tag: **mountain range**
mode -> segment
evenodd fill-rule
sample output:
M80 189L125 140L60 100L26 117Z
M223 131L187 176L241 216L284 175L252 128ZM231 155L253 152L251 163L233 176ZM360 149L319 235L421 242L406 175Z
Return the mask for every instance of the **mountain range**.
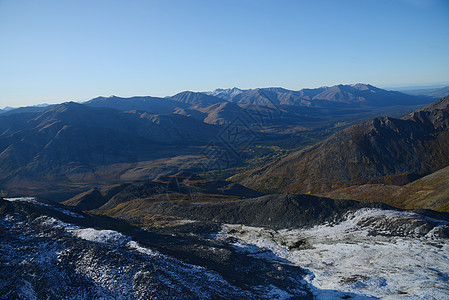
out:
M265 105L269 106L278 105L307 106L305 107L339 107L347 105L354 106L381 106L404 105L419 104L423 103L421 97L408 95L398 92L380 89L368 84L363 84L360 83L351 85L338 85L330 87L324 87L313 89L304 89L297 91L293 91L281 88L262 88L247 90L241 90L237 88L229 89L218 89L212 92L206 93L235 103L251 105Z
M409 106L427 103L431 101L429 97L414 96L392 91L383 90L367 84L355 84L353 85L339 85L331 87L325 87L314 89L305 89L298 91L293 91L281 88L262 88L251 90L242 90L235 88L227 90L219 89L213 92L202 93L186 91L167 98L143 97L122 98L113 96L109 97L98 97L84 103L89 106L114 108L121 110L141 110L159 114L176 113L196 118L210 124L216 124L221 125L230 123L237 117L250 124L258 124L262 123L290 125L291 121L285 121L289 119L305 118L308 115L316 113L305 108L325 109L330 108L340 109L357 108L376 108L398 106ZM319 117L319 110L314 117ZM263 121L259 120L263 115Z
M256 143L276 143L281 140L292 148L309 144L357 121L366 119L382 113L399 114L409 111L421 104L428 102L429 98L408 95L384 90L365 84L355 84L294 91L278 88L216 90L210 93L183 92L169 98L145 97L98 97L81 104L72 102L55 105L26 107L5 111L0 114L0 185L11 193L48 196L62 194L56 198L62 200L68 191L78 192L94 185L115 184L130 180L151 179L185 170L200 172L232 167L245 165L245 159L251 159L251 147ZM433 168L424 171L431 172Z
M220 89L210 92L195 92L185 91L170 97L163 98L147 96L124 98L115 96L105 97L100 97L84 102L85 105L99 107L108 107L123 110L140 110L155 113L173 113L180 109L206 107L223 102L231 102L245 108L252 105L273 107L284 106L315 107L335 107L376 107L402 105L415 105L430 102L430 97L417 94L410 95L394 91L389 91L375 87L371 85L358 83L350 85L337 85L330 87L323 87L312 89L304 89L297 91L288 90L283 88L261 88L245 90L236 88L228 89ZM0 111L0 115L6 113L11 114L19 112L35 112L45 110L49 105L39 105L24 108L14 109L10 108ZM439 92L444 93L444 89Z

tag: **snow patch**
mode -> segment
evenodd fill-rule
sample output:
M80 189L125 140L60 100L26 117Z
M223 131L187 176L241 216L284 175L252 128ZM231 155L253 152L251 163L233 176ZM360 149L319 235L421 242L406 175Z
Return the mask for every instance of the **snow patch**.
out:
M34 203L38 202L37 201L35 197L18 197L16 198L3 198L4 200L12 202L19 201Z
M368 297L422 299L441 299L449 297L449 240L434 234L448 223L436 220L434 227L426 235L421 232L407 236L400 233L411 231L413 222L421 222L422 217L411 212L386 211L375 209L363 209L349 215L346 220L338 224L319 225L309 229L282 230L278 231L239 225L224 225L215 238L230 242L237 248L261 259L283 259L312 272L305 278L312 286L315 296L319 299L331 299L338 298L346 293L350 293L351 297ZM394 224L400 235L393 235L387 224ZM371 235L374 227L378 233L383 230L385 234ZM419 231L423 230L421 223L417 223Z
M54 207L48 204L41 202L35 197L19 197L15 198L3 198L4 200L12 202L26 202L43 206L48 207L52 209L63 213L69 216L79 218L83 218L85 217L81 215L70 211L65 209Z
M154 257L161 255L159 253L152 250L151 249L140 246L137 242L133 241L129 241L126 245L127 245L127 247L136 251L140 253Z
M99 230L91 228L80 229L72 230L71 233L75 236L82 239L90 241L108 244L123 244L129 241L130 238L116 231L110 230Z
M68 231L75 230L79 228L80 227L67 223L63 222L53 217L43 216L36 218L36 221L40 221L42 225L49 227L60 228L62 228Z
M90 241L107 244L114 244L121 245L127 243L131 238L116 231L110 230L99 230L92 228L83 228L67 223L61 221L55 218L46 216L43 216L36 219L38 221L43 225L46 226L63 229L70 234L74 236L85 240Z

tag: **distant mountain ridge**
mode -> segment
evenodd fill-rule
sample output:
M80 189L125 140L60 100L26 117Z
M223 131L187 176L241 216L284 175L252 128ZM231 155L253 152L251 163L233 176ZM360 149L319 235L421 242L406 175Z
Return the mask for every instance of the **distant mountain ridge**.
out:
M338 85L331 87L322 87L314 89L305 89L298 91L293 91L282 88L263 88L244 90L238 88L226 89L218 89L214 91L201 93L197 92L185 91L170 97L162 98L145 96L125 98L113 96L109 97L98 97L83 103L92 107L107 107L125 111L135 110L158 114L179 114L195 118L209 124L222 125L231 123L237 117L249 124L260 122L255 120L251 115L258 115L262 113L269 116L268 120L262 122L284 123L287 119L289 124L294 120L301 120L312 117L314 112L307 112L306 109L330 109L335 108L342 109L355 108L360 109L399 106L410 106L430 103L431 101L429 97L416 96L380 89L368 84L355 84L351 85ZM275 120L281 115L283 119Z
M430 103L436 95L448 93L448 87L436 91L431 95L424 95L420 94L412 95L400 92L381 89L368 84L356 83L358 84L345 85L341 84L329 87L323 87L294 91L278 87L260 88L243 90L235 87L230 89L218 89L207 92L200 92L184 91L169 97L136 96L127 98L115 96L104 97L100 96L84 102L85 105L95 107L108 107L123 110L140 110L155 113L172 113L178 109L184 109L192 107L205 107L223 102L232 102L244 106L253 105L273 107L277 105L284 106L313 107L330 107L371 106L376 107L381 106L412 105ZM41 112L54 105L43 104L32 106L0 109L0 115L27 112Z
M426 96L437 99L442 98L449 95L449 86L445 86L447 87L437 88L427 88L423 89L405 90L401 91L401 92L412 95L419 96Z
M281 105L327 107L342 105L373 106L385 106L411 104L419 104L427 101L423 97L413 96L398 92L381 89L368 84L357 83L350 85L337 85L330 87L323 87L312 89L304 89L297 91L293 91L282 88L261 88L246 90L242 90L237 88L227 89L218 89L214 91L205 93L216 96L225 100L241 104L264 105Z
M185 91L169 97L164 98L152 97L148 96L140 97L123 98L114 96L108 97L98 97L84 103L90 106L105 106L123 109L126 105L135 109L149 110L150 109L158 110L162 106L166 106L172 109L175 107L186 108L190 106L204 107L223 102L232 102L240 105L277 106L275 105L286 106L320 107L377 106L412 105L419 104L429 103L432 101L428 97L420 96L414 96L394 91L390 91L378 88L371 85L358 83L359 84L345 85L341 84L330 87L321 87L313 89L303 89L298 91L294 91L278 87L262 88L243 90L235 87L231 89L218 89L208 92L197 92Z

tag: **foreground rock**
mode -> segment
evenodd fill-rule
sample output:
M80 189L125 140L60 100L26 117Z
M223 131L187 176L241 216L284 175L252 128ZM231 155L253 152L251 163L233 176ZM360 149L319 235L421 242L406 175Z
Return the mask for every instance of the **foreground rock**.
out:
M307 284L303 279L305 272L300 268L288 265L281 261L268 261L260 260L238 252L226 243L210 240L201 240L195 237L179 239L170 234L158 234L142 231L118 220L80 214L30 198L0 200L0 234L2 242L0 246L0 299L7 299L112 299L242 299L267 299L293 297L300 299L311 299L312 295Z

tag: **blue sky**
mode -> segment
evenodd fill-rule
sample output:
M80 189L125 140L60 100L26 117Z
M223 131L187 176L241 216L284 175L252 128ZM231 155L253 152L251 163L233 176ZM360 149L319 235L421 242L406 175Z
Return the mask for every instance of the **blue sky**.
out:
M279 86L295 90L307 87L362 82L380 86L423 85L449 81L449 0L353 0L277 1L251 0L203 1L187 0L141 1L85 0L68 1L0 0L0 107L87 100L100 95L130 96L135 95L168 96L184 90L202 91L230 87L249 88Z

